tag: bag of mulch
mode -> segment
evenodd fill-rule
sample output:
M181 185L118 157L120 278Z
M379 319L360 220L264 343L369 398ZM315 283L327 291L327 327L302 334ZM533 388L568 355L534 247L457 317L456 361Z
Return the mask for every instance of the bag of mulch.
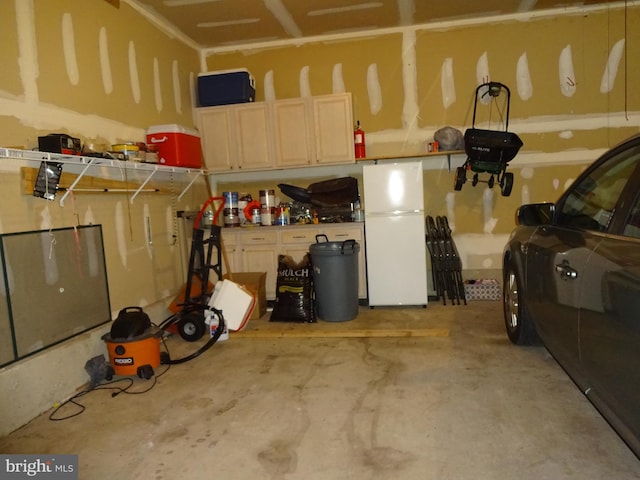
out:
M278 255L278 272L276 290L276 300L270 317L270 321L309 323L316 322L314 307L314 296L312 274L312 267L310 257L307 253L300 262L295 262L290 255Z

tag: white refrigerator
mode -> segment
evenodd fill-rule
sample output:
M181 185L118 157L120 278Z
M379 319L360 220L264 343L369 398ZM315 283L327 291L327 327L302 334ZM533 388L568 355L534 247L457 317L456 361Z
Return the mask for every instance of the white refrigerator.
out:
M423 175L422 162L385 163L363 166L363 179L368 293L370 306L392 306L417 305L426 306L428 301L424 203L423 192Z

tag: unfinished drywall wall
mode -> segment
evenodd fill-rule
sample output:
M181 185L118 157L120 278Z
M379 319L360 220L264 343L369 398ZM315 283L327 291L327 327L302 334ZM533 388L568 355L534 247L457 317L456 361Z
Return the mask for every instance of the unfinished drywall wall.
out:
M468 181L460 192L453 191L455 167L464 163L464 156L423 158L425 177L425 209L428 214L448 216L463 255L465 269L496 268L507 235L514 226L514 212L522 202L555 201L569 182L588 164L609 147L638 132L640 125L640 93L637 88L640 72L631 67L640 47L640 31L626 27L640 21L640 7L615 5L610 8L585 8L582 14L511 17L509 21L484 24L449 23L445 26L408 28L390 33L338 40L271 47L267 43L248 49L230 47L207 52L206 64L209 71L246 67L256 78L258 100L303 96L298 78L304 72L305 90L316 96L342 90L353 93L354 124L359 119L366 133L367 156L400 157L425 153L435 131L447 124L463 131L472 125L475 89L481 82L496 81L506 84L511 90L509 130L518 134L525 144L509 167L515 178L512 196L504 197L481 182L474 189ZM482 123L475 126L499 130L505 128L504 113L493 125ZM263 178L261 188L274 188L276 182ZM347 170L341 167L333 175L341 175ZM223 182L222 188L240 188Z
M367 133L367 154L372 155L396 155L421 153L437 128L447 124L462 129L470 126L475 87L484 81L501 81L513 90L510 127L524 139L524 152L559 152L578 148L588 150L610 146L637 131L639 123L637 113L640 96L634 87L639 73L626 66L626 59L634 59L640 45L640 32L624 28L640 19L640 7L624 8L585 10L585 14L551 17L524 17L509 22L438 29L408 29L404 32L322 43L313 43L274 48L263 47L250 50L212 52L207 57L207 69L247 68L256 76L258 101L264 98L265 75L269 77L269 90L278 98L301 96L296 78L304 70L309 80L310 94L331 94L336 83L353 94L355 119L359 119Z
M104 2L93 2L89 5L79 0L52 2L30 0L18 1L4 0L2 22L4 41L0 43L0 58L3 62L3 75L0 83L0 146L37 147L37 136L44 133L63 132L81 138L83 142L104 145L126 141L144 141L145 129L151 125L176 123L193 128L194 80L199 68L198 51L160 29L124 2L118 9Z
M145 141L146 128L151 125L176 124L193 127L193 80L199 68L198 51L169 32L164 31L123 1L117 9L103 1L2 0L0 56L4 71L0 77L0 147L36 148L38 136L51 133L66 133L99 150L124 141ZM155 323L168 317L166 306L184 283L187 267L182 263L181 246L175 219L176 210L197 210L208 197L203 175L187 189L196 175L92 165L86 172L86 176L120 182L124 185L139 185L148 180L147 190L134 197L135 189L125 186L117 192L74 192L61 205L62 191L53 202L34 197L26 189L21 170L25 167L37 168L38 164L18 157L0 158L0 188L4 196L0 206L0 232L6 233L94 224L102 225L111 312L114 319L120 309L132 305L143 306ZM5 394L0 402L0 435L8 433L76 392L89 378L84 369L85 362L93 356L107 351L100 337L107 327L87 333L0 370L0 388ZM79 174L82 170L65 164L62 172Z
M208 70L247 67L256 78L258 100L264 99L265 76L276 99L301 96L297 78L303 70L309 81L308 88L312 95L331 93L337 85L353 94L355 116L367 130L368 155L414 154L424 150L424 141L432 138L433 131L446 124L461 128L470 127L475 87L485 81L500 81L513 89L511 129L522 135L526 152L557 152L575 148L588 149L610 146L638 130L637 112L640 96L634 87L639 73L627 67L626 60L633 59L640 45L640 32L625 28L640 19L640 8L631 7L626 10L619 8L585 10L585 13L552 17L523 16L518 20L486 25L450 25L447 29L407 28L404 32L321 43L307 43L269 49L268 44L248 50L212 50L206 59Z

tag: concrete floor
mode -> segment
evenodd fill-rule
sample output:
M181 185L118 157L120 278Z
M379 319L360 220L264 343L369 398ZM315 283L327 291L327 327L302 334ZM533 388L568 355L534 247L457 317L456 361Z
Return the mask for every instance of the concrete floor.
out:
M187 479L422 479L534 479L640 479L640 463L543 348L521 348L511 345L503 332L500 302L471 302L466 306L454 306L433 302L426 308L391 309L362 307L358 319L344 323L288 324L268 322L268 315L190 362L156 369L156 386L144 394L120 394L112 398L112 390L95 390L77 400L86 408L80 415L63 421L50 421L48 412L0 441L0 453L79 454L79 479ZM195 346L174 337L168 343L174 359ZM128 393L143 392L155 381L136 379ZM62 417L79 411L69 404L55 414Z

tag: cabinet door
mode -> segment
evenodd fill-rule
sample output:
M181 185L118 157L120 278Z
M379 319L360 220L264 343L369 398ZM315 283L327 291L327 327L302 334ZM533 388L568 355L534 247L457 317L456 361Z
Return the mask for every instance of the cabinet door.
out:
M240 255L236 233L233 229L223 229L222 238L223 259L222 266L223 275L225 274L242 271L242 259Z
M273 166L273 159L272 148L270 138L270 129L267 105L262 102L235 107L235 121L238 156L238 165L241 170L262 169L267 169Z
M241 232L238 236L239 247L242 260L242 271L247 272L266 272L266 293L267 299L271 300L275 299L278 259L277 232L269 227L255 228L255 232Z
M307 166L315 160L315 150L313 136L311 106L308 99L293 99L274 102L272 106L272 113L274 132L275 165L283 167Z
M364 238L364 224L360 223L353 223L354 226L329 228L325 227L323 231L327 236L330 241L343 241L353 239L359 244L358 263L358 294L359 298L367 298L366 262Z
M282 230L280 233L280 252L286 255L290 255L296 262L300 262L309 251L309 248L311 244L315 243L315 235L319 233L319 229L315 228L309 229L305 228L303 229L295 227L289 227L291 230Z
M277 275L278 256L275 245L254 245L252 246L246 246L242 247L242 259L245 271L258 272L266 272L266 297L271 300L275 299Z
M280 250L280 254L291 256L294 261L298 263L302 261L305 255L309 253L309 247L302 245L283 245Z
M211 107L207 108L198 108L197 113L198 121L204 156L204 162L206 170L215 171L228 171L236 168L235 157L235 145L234 124L233 120L234 116L232 107Z
M313 103L316 155L316 160L318 164L331 163L351 163L355 162L352 109L351 98L351 93L343 93L313 97Z

